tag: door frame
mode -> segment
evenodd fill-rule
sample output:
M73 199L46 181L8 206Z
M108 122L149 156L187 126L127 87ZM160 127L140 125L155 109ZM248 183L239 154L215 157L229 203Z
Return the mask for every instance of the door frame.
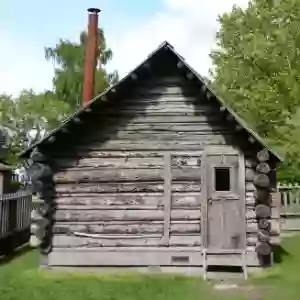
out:
M201 183L201 227L202 245L203 249L207 249L208 245L208 201L207 196L208 194L206 181L211 179L207 177L207 171L208 165L207 158L210 154L221 155L238 155L238 194L242 208L241 209L244 221L244 228L242 236L243 238L244 249L246 249L247 244L246 243L247 221L246 218L246 202L245 197L246 191L245 168L245 159L243 153L237 149L230 146L207 146L204 150L202 155L201 166L201 176L202 174Z

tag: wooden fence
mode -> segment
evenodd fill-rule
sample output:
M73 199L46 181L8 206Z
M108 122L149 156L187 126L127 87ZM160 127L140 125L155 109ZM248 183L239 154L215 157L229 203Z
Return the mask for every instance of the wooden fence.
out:
M300 184L279 184L278 186L281 196L281 230L284 235L288 235L298 233L300 233Z
M31 191L22 191L12 194L8 194L0 195L0 255L8 254L16 248L17 248L28 242L30 238L30 222L32 206L32 200Z

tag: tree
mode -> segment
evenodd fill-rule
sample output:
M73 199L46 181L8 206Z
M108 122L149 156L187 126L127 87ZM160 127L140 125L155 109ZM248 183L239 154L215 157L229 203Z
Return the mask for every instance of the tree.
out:
M300 123L296 122L300 105L300 34L299 29L300 1L288 0L255 0L250 3L246 9L234 6L231 12L223 14L219 19L221 28L217 34L217 48L212 51L211 55L213 66L211 73L214 87L232 107L240 113L263 136L267 138L272 145L279 147L281 151L287 154L287 164L297 161L300 167L300 155L299 148L300 144L299 139L293 138L293 134L300 133ZM300 181L300 168L297 176Z
M74 43L68 40L60 39L59 43L54 47L49 47L45 48L45 56L47 60L52 60L56 66L55 69L55 74L53 79L54 91L58 99L59 99L68 103L73 107L79 107L82 103L83 72L84 68L84 61L85 47L87 36L86 32L81 32L79 43ZM118 80L118 76L117 72L109 73L104 68L108 62L112 59L112 51L107 47L104 34L102 29L98 29L98 36L97 59L97 66L95 74L95 94L100 93L112 83L116 82Z
M44 135L54 128L59 125L60 122L70 114L71 108L69 104L56 99L56 96L51 92L47 92L39 94L34 93L32 90L24 90L17 99L4 94L0 95L0 121L2 132L5 136L6 146L10 148L7 154L6 160L13 165L17 165L17 154L22 150L44 137Z

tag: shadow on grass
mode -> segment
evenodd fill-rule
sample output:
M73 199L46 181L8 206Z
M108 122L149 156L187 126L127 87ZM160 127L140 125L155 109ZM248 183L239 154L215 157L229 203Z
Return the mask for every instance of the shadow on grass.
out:
M13 261L13 260L18 258L34 250L28 245L25 245L21 247L12 251L12 252L6 255L0 256L0 267L4 265L8 264Z
M275 264L280 263L282 263L285 258L291 255L290 254L290 253L285 250L281 245L276 245L278 246L274 246L273 250L274 256L274 262Z

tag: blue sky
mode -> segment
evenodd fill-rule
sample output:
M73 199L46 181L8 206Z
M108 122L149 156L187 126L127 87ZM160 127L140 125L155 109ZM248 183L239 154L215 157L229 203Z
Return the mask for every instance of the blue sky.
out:
M211 65L207 55L214 44L214 37L218 26L216 19L218 14L230 10L233 4L245 5L248 0L150 0L85 0L54 0L50 1L40 0L11 0L0 2L0 37L1 41L0 70L0 93L8 93L16 95L24 88L32 88L37 91L51 88L51 81L53 74L53 65L44 59L44 46L54 46L60 38L76 41L81 30L86 29L87 15L86 8L91 7L97 7L103 10L99 16L99 23L104 29L108 44L114 52L114 58L109 67L118 70L122 76L142 60L164 40L170 41L176 48L203 76Z

